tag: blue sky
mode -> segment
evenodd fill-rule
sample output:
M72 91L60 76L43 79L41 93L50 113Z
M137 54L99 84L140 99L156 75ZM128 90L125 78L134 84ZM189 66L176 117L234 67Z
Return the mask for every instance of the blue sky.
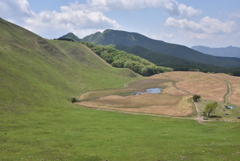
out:
M154 39L161 40L166 42L179 44L189 46L200 45L212 47L240 46L240 0L76 0L43 0L39 1L35 0L0 0L0 17L24 27L37 34L45 38L53 39L72 32L80 38L93 33L107 29L125 30L131 32L138 32Z

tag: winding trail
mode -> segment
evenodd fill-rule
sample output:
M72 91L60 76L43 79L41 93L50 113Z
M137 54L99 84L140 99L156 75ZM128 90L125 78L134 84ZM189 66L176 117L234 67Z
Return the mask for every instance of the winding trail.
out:
M215 76L214 75L215 78L220 80L226 83L228 88L228 90L226 94L224 95L224 99L225 107L229 102L229 96L232 92L232 88L231 84L227 81L223 79L219 78Z

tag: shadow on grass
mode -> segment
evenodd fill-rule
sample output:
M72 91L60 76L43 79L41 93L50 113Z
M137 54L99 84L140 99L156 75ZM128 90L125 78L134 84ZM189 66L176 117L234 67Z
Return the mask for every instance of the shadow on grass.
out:
M209 118L223 118L220 116L214 115L210 115L212 116L209 116Z

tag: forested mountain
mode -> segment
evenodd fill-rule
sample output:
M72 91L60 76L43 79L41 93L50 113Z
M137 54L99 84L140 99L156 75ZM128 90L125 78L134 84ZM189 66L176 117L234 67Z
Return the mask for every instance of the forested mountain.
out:
M60 40L64 40L71 41L71 40L79 42L81 41L81 39L77 37L77 36L70 32L70 33L67 34L57 39Z
M202 53L182 45L173 44L167 43L163 41L151 39L141 34L122 31L113 30L107 29L102 33L98 32L94 34L85 37L81 40L83 41L99 45L110 45L108 44L120 45L129 47L134 46L141 46L156 52L167 54L184 59L201 63L213 65L225 67L235 67L240 66L240 58L218 57Z
M214 56L229 57L235 57L240 58L240 48L238 47L229 46L225 48L213 48L202 46L193 46L192 49L193 49L200 52L207 54L209 54Z
M152 51L146 48L140 46L136 46L128 47L120 45L115 45L114 47L119 50L120 50L139 56L159 66L162 66L174 68L175 71L190 71L199 70L203 72L215 72L220 73L218 72L228 73L232 71L232 69L230 68L221 67L212 65L195 62L187 60L170 55L166 54L164 54Z

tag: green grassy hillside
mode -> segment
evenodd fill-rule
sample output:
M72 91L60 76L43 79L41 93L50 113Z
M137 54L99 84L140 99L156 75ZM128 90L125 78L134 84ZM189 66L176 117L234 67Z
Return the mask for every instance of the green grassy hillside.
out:
M78 43L60 41L46 40L24 29L0 19L0 44L0 74L1 78L0 82L1 86L0 90L0 105L1 111L14 111L21 108L46 107L58 106L62 104L68 105L67 97L76 96L82 92L99 89L119 87L136 77L137 75L131 71L126 69L118 69L110 67L106 64L85 46Z
M78 43L50 40L46 40L24 29L0 19L0 117L0 160L8 161L23 160L44 160L97 161L114 160L118 161L159 160L238 160L240 153L240 145L238 138L240 130L239 123L213 122L207 125L199 124L193 120L188 120L150 116L144 116L103 111L86 108L69 103L68 98L89 90L120 87L125 83L139 78L136 74L129 70L123 69L112 68L84 46Z

